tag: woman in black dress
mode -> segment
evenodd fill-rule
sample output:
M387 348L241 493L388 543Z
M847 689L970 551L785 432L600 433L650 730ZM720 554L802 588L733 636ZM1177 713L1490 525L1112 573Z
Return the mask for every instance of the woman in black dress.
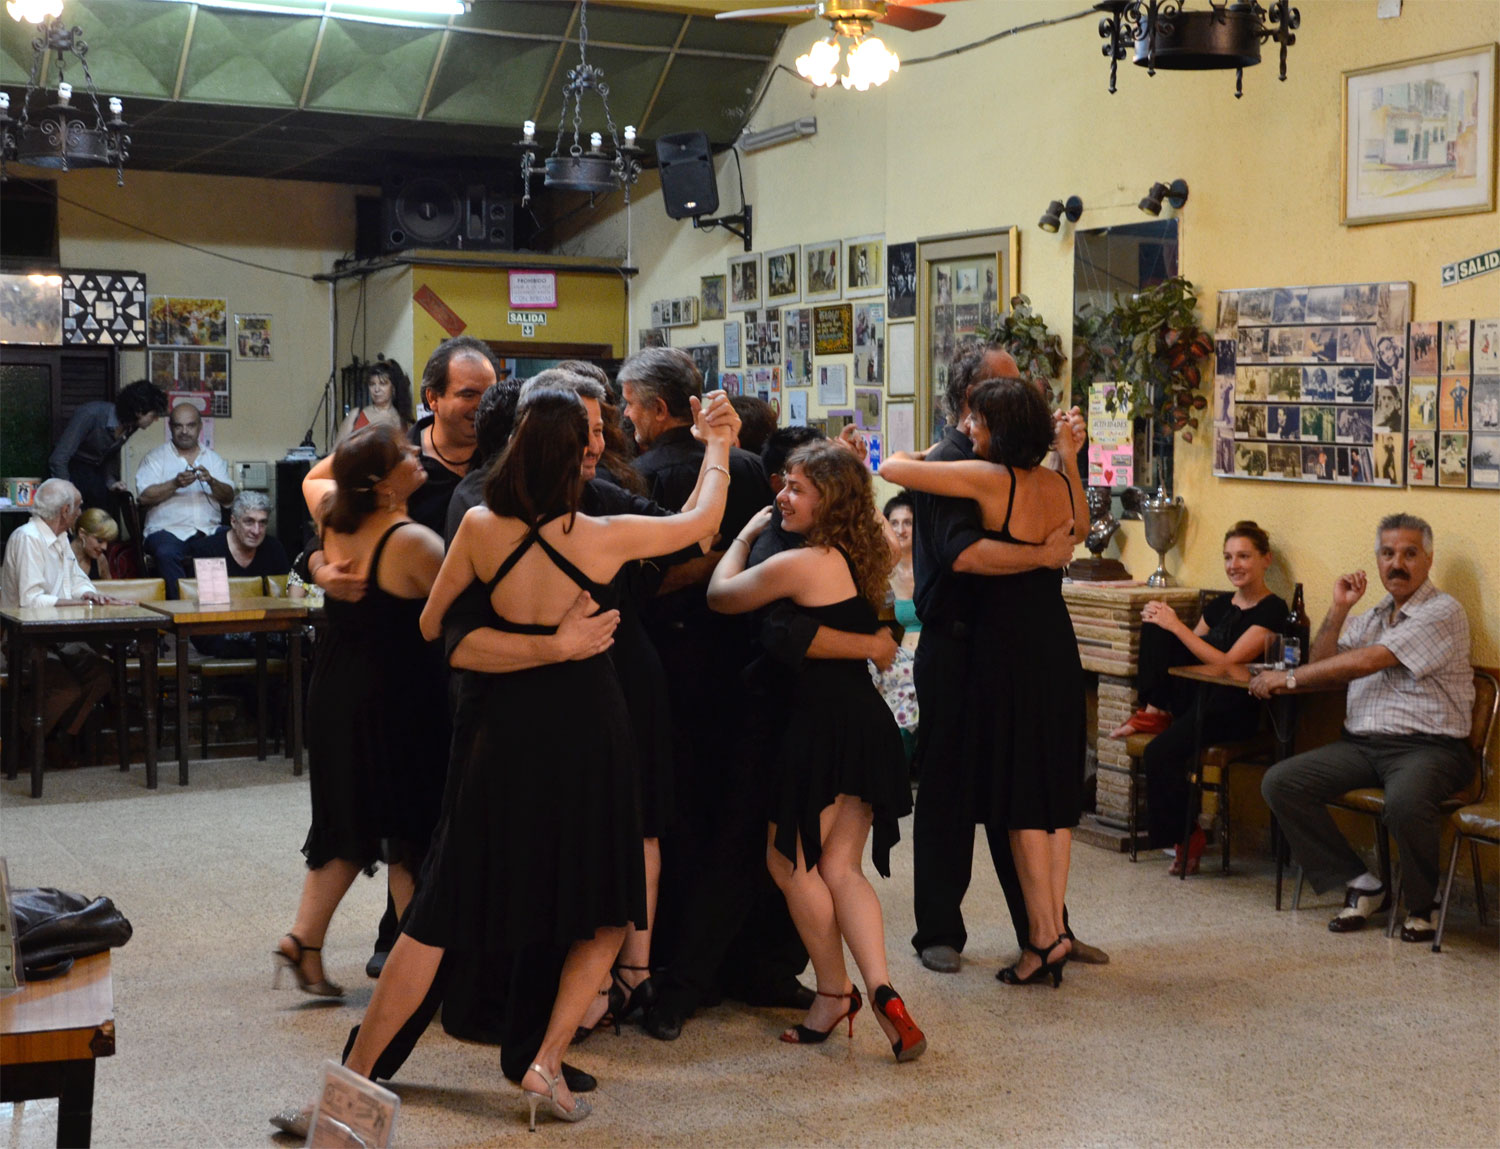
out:
M899 731L863 659L809 659L800 664L787 713L780 715L779 745L770 760L768 864L814 965L818 993L804 1023L781 1034L788 1043L819 1044L847 1017L850 1030L864 1001L845 970L844 945L847 941L898 1061L910 1061L925 1051L926 1039L889 983L881 905L862 868L863 851L874 828L873 860L881 876L889 876L889 850L899 839L897 820L911 810L909 777ZM711 578L708 606L722 613L746 613L786 598L824 627L874 634L895 559L874 506L869 471L847 447L821 440L800 447L788 457L784 487L776 496L784 530L803 536L806 543L745 569L752 544L772 519L769 507L752 519L731 544Z
M1203 829L1196 826L1186 842L1186 858L1182 838L1189 812L1190 789L1187 778L1196 744L1194 707L1204 705L1202 733L1207 743L1242 740L1254 735L1260 723L1261 705L1242 691L1219 689L1200 691L1194 683L1168 675L1171 666L1198 664L1225 665L1250 663L1261 657L1266 637L1283 632L1288 614L1287 603L1268 589L1264 578L1273 560L1267 533L1252 521L1239 521L1225 533L1223 551L1224 570L1235 591L1209 601L1196 627L1189 628L1166 602L1153 601L1144 606L1136 690L1142 707L1110 735L1120 739L1139 732L1156 734L1141 759L1147 776L1150 834L1152 847L1177 846L1177 855L1168 872L1196 873L1206 840Z
M294 926L272 953L278 969L289 969L303 993L339 997L343 990L325 977L320 952L329 920L358 873L384 860L397 914L404 912L439 813L447 762L447 703L440 649L421 638L418 617L443 560L442 539L406 516L406 500L426 479L415 447L394 427L383 425L357 431L304 479L304 492L322 528L322 547L329 561L345 563L365 581L366 591L357 603L327 599L327 627L320 640L307 700L312 822L303 850L309 866Z
M627 923L645 924L645 889L634 746L621 688L607 654L603 651L568 662L468 666L489 678L464 695L456 718L465 752L455 760L440 822L420 886L345 1064L367 1077L388 1045L421 1007L447 948L486 952L549 944L568 948L545 1038L522 1084L534 1127L537 1106L563 1121L581 1121L591 1108L572 1096L561 1076L561 1058L620 948ZM466 513L422 615L423 632L436 638L449 607L476 579L488 588L489 628L514 634L550 635L583 593L601 592L625 562L674 551L712 533L723 515L731 426L707 426L694 406L706 449L696 509L664 518L623 515L596 518L579 513L582 460L589 441L588 418L576 393L544 388L526 397L514 436L486 481L485 504Z
M995 767L977 775L990 791L972 796L980 821L1007 827L1028 916L1029 938L1018 961L997 975L1006 984L1058 984L1072 943L1062 919L1073 829L1079 819L1085 746L1085 703L1083 677L1071 621L1061 595L1061 571L1041 568L984 579L976 600L965 706L968 719L964 752ZM1087 506L1077 467L1078 442L1069 419L1051 414L1039 388L1027 379L1007 378L983 382L974 389L964 430L974 443L974 460L929 463L899 452L880 467L882 476L909 488L977 501L986 535L1009 544L1038 545L1056 530L1072 522L1075 540L1082 541L1088 530ZM1054 471L1042 465L1054 442L1064 470Z

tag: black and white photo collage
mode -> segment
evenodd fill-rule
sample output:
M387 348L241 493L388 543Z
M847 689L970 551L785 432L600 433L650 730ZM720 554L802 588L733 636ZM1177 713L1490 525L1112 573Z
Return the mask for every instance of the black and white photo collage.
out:
M1500 490L1500 319L1457 319L1411 324L1407 359L1410 364L1408 472L1410 485Z
M1214 474L1223 477L1394 486L1405 484L1407 400L1407 326L1410 316L1411 284L1404 282L1231 290L1219 292L1213 403Z

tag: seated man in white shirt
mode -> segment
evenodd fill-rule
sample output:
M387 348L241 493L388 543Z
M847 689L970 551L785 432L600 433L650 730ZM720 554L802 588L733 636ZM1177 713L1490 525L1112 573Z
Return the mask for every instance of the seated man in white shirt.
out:
M197 535L213 532L221 525L222 509L233 501L235 495L226 463L215 451L199 444L202 425L199 409L190 403L180 403L169 413L171 442L152 449L141 462L136 473L137 498L146 511L143 545L155 559L158 571L167 583L167 597L177 598L177 582L184 574L185 543Z
M1345 727L1341 740L1279 762L1266 773L1261 789L1297 860L1316 891L1346 886L1345 906L1328 926L1336 934L1361 929L1370 916L1391 907L1391 893L1339 833L1325 802L1359 787L1384 787L1384 822L1400 854L1402 891L1408 914L1400 934L1409 943L1433 938L1442 822L1439 804L1466 785L1475 773L1474 755L1468 743L1474 697L1468 620L1461 604L1428 581L1434 553L1431 526L1416 516L1395 513L1381 520L1376 553L1380 580L1388 593L1372 610L1346 623L1350 610L1367 589L1364 570L1344 575L1335 582L1332 605L1313 641L1307 665L1287 671L1266 671L1252 679L1250 693L1266 698L1277 687L1329 683L1349 683Z
M57 478L47 480L36 490L30 519L9 536L0 573L0 607L53 607L118 601L97 592L79 564L67 536L82 510L82 497L73 483ZM66 732L77 735L95 704L110 691L109 665L84 643L71 643L52 647L48 652L42 713L44 738L67 717Z

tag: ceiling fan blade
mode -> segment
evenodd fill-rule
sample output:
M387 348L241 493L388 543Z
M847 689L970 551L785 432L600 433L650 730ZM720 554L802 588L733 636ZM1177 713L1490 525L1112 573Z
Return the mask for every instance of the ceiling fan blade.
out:
M877 22L908 31L916 31L932 28L944 20L942 15L921 10L909 4L897 4L893 2L888 7L886 13ZM940 0L928 0L928 2L940 2Z
M814 2L773 7L741 9L715 13L715 20L732 20L789 15L800 13L813 13L817 6Z

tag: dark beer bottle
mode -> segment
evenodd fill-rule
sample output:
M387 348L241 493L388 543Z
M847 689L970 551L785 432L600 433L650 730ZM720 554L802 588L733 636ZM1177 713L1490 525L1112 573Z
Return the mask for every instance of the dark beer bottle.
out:
M1304 601L1303 583L1295 583L1294 593L1290 611L1285 624L1284 635L1289 638L1296 638L1300 645L1300 661L1305 663L1309 654L1310 628L1307 617Z

